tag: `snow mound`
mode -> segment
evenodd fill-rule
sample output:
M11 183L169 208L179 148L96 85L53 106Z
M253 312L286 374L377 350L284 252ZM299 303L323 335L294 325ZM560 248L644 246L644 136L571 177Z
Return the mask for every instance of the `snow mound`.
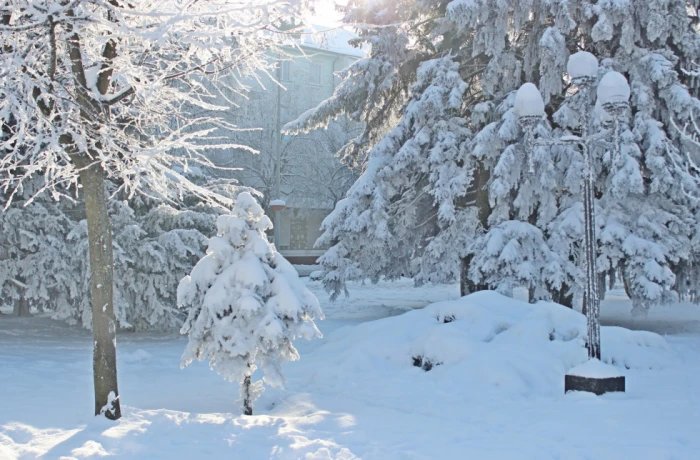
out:
M422 309L349 328L340 329L316 352L322 355L315 358L315 369L307 369L315 382L323 381L329 387L342 387L349 382L369 381L380 382L390 395L392 385L415 386L410 393L443 391L477 395L492 391L527 396L533 395L548 396L563 394L564 375L570 370L587 361L586 339L586 319L582 314L558 304L546 302L530 304L486 290L456 300L434 303ZM662 336L644 331L633 331L617 327L601 327L603 361L621 372L630 368L662 368L676 360Z

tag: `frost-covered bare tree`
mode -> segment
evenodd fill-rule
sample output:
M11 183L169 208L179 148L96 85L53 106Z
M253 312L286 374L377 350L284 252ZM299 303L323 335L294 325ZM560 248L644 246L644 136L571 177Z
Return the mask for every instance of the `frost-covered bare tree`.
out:
M94 353L95 412L113 420L121 417L117 384L115 325L113 306L113 254L106 179L114 180L128 197L141 191L150 195L174 199L185 190L207 200L222 201L220 196L190 182L173 167L187 170L193 162L211 166L204 153L213 143L222 148L221 130L234 128L220 118L192 116L192 107L217 109L216 93L201 81L226 72L233 76L233 90L242 89L236 82L270 67L265 53L289 37L274 27L297 7L285 1L272 0L231 2L224 0L198 1L120 0L6 0L0 7L0 118L3 124L0 163L0 187L10 202L28 179L41 175L44 182L36 193L47 191L57 198L79 192L84 197L89 245Z
M228 121L241 128L231 136L235 142L248 147L214 152L209 156L217 165L241 168L229 175L236 178L241 184L253 187L262 193L261 205L266 208L271 200L276 199L279 167L279 183L281 198L305 207L332 206L343 197L358 175L358 168L346 164L335 154L362 131L361 125L344 117L334 120L327 128L291 135L277 135L282 125L308 109L314 98L318 99L319 88L292 81L283 81L284 87L268 87L266 91L254 91L242 97L232 98L237 106L227 113ZM297 57L293 63L304 63L303 59ZM280 109L277 115L274 109L278 104ZM276 149L279 141L279 153Z

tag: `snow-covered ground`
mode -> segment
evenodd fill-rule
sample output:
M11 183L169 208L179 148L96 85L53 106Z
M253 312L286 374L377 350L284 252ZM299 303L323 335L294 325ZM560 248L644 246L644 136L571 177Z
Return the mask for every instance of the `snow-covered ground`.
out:
M610 293L602 308L605 324L662 333L633 332L617 327L603 327L603 357L627 378L627 393L599 396L563 393L564 373L586 359L582 344L583 316L553 304L530 305L489 293L454 302L441 302L458 298L457 285L412 288L410 281L351 286L351 296L330 304L318 281L306 283L320 298L328 319L319 324L324 339L297 344L303 359L284 367L288 380L285 390L268 389L257 404L255 417L238 416L238 389L199 363L182 370L178 367L186 339L176 334L122 333L118 340L120 383L124 416L116 424L92 416L91 334L44 318L0 317L0 459L41 458L227 458L255 459L278 458L454 459L459 458L588 458L693 459L700 450L700 307L684 304L655 309L646 320L629 318L629 302L619 290Z

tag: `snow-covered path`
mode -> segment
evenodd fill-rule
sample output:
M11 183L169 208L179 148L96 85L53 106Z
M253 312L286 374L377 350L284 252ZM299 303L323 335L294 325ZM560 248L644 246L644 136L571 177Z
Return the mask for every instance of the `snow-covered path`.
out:
M286 366L288 382L285 390L268 389L258 404L255 417L239 417L235 401L239 390L200 363L179 370L185 339L175 334L132 333L119 335L119 378L125 416L116 424L92 417L91 333L41 318L0 317L0 459L33 458L96 458L108 455L118 458L239 458L244 459L289 458L443 459L464 458L662 458L693 459L700 450L700 385L700 313L692 305L654 311L646 321L627 319L628 301L615 294L603 306L605 322L637 329L654 329L666 335L671 361L662 370L635 368L628 370L628 393L621 395L562 394L558 391L513 392L506 373L503 389L474 384L473 376L465 376L464 385L452 378L447 365L427 373L413 367L395 368L395 363L378 358L360 344L379 323L366 322L399 314L402 310L457 297L457 286L426 287L414 290L407 281L376 286L358 286L351 297L331 306L313 281L309 285L319 296L329 319L320 324L325 337L315 342L298 343L303 360ZM534 376L523 384L536 388L540 379Z

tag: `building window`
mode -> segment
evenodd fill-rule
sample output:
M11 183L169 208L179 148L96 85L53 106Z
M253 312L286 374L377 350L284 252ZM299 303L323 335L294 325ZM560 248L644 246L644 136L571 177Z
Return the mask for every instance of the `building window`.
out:
M282 61L280 65L281 65L281 77L280 77L282 81L290 81L290 72L291 62L289 61Z
M321 83L321 63L311 62L309 64L309 78L308 82L311 84L320 85Z

